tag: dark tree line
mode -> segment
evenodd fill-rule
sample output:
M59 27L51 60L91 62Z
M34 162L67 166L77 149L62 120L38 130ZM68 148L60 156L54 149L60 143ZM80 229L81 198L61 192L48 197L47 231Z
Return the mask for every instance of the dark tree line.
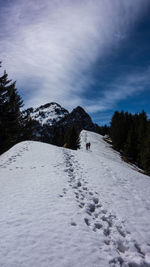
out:
M23 102L21 98L18 93L16 86L16 82L11 82L13 81L8 79L8 75L5 70L2 76L0 76L0 154L6 151L10 148L15 144L26 139L27 138L31 138L32 134L31 125L32 123L29 118L22 118L20 109L23 105Z
M50 139L50 143L59 146L63 146L71 149L76 150L80 148L80 139L79 134L80 136L80 132L74 125L70 127L66 129L67 128L61 127L56 127L54 128L54 132L51 138Z
M140 168L144 169L149 175L150 173L150 119L149 121L146 114L143 110L140 114L133 114L126 112L120 112L116 111L113 116L111 121L110 134L114 148L122 153L122 155L126 157L127 159L133 163L137 164Z
M107 135L109 135L110 127L105 124L106 125L102 126L96 125L96 133L97 133L104 136Z
M80 140L79 133L80 135L79 130L78 132L74 125L73 126L69 128L66 134L65 139L65 147L68 148L75 150L79 149L80 147Z

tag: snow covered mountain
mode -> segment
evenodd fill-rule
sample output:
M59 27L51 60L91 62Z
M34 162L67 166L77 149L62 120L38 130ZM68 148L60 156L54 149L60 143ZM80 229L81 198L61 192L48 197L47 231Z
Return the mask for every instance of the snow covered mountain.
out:
M4 154L0 156L0 208L1 212L0 225L0 266L7 267L47 267L51 266L58 267L105 267L109 266L138 267L150 267L150 177L137 172L133 167L122 161L119 154L111 148L109 144L105 143L101 135L86 131L81 131L81 149L76 151L58 147L38 142L21 142ZM85 143L91 141L91 149L87 151L85 148Z
M53 125L68 114L69 114L69 112L58 104L53 102L49 103L48 103L37 108L30 108L24 111L23 112L23 116L29 115L31 118L31 119L35 120L41 124L42 126L45 124L49 126Z
M85 129L85 130L96 131L96 124L93 123L91 117L87 114L83 108L79 106L74 109L70 113L65 109L58 104L52 102L39 107L35 109L34 108L30 108L22 112L22 117L30 119L30 118L34 120L34 126L32 126L34 129L34 134L32 138L33 141L40 141L48 143L51 143L54 135L55 135L57 131L57 135L59 135L64 139L68 129L74 125L78 131Z

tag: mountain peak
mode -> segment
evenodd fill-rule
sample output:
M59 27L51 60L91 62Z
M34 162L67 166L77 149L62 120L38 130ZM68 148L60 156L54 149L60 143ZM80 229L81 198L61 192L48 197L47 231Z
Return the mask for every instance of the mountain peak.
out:
M41 107L34 108L30 108L24 111L23 112L23 116L29 115L31 118L32 119L37 121L42 125L46 124L49 126L53 125L68 114L69 114L69 112L58 104L59 103L53 102L49 102L51 103L47 103L44 105L39 106Z
M72 109L74 110L70 113L84 116L87 116L91 119L87 112L80 106L78 106L74 109Z
M61 120L60 119L59 125L63 124L65 126L68 128L72 126L73 125L79 130L86 129L84 130L95 131L95 127L96 127L94 123L93 123L91 118L81 106L78 106L74 109L73 109L71 113L70 113Z

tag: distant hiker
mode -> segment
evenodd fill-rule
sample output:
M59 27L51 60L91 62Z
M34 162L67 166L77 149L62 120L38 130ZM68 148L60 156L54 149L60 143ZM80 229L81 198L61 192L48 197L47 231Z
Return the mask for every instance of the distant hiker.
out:
M91 145L91 143L89 142L87 143L86 144L86 150L89 150Z
M86 143L86 150L88 150L88 143Z

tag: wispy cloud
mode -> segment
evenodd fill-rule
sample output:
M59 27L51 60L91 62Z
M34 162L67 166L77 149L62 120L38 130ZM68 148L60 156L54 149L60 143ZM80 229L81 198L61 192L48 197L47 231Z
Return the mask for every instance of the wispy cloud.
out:
M102 96L98 98L96 104L89 101L88 105L87 106L87 110L90 112L94 112L110 110L114 108L115 104L119 102L121 100L123 100L133 95L136 95L140 93L144 90L148 90L150 87L150 67L147 69L139 72L123 75L118 78L109 85L108 89L104 91Z
M85 100L81 95L85 92L87 87L92 81L92 75L87 75L97 59L105 57L112 47L118 45L128 34L142 13L149 4L149 0L92 0L80 0L75 1L67 0L42 0L17 0L1 7L0 15L1 19L0 48L0 53L3 64L12 78L17 80L17 84L22 93L25 97L26 106L36 106L45 102L56 101L69 109L77 105L81 105L85 106ZM118 81L113 86L111 96L109 96L110 90L103 92L103 101L96 100L96 106L89 101L88 110L94 111L107 109L110 104L121 99L122 91L127 96L133 94L132 79L130 78L127 82L128 90L124 85L120 91L119 86L123 81Z

